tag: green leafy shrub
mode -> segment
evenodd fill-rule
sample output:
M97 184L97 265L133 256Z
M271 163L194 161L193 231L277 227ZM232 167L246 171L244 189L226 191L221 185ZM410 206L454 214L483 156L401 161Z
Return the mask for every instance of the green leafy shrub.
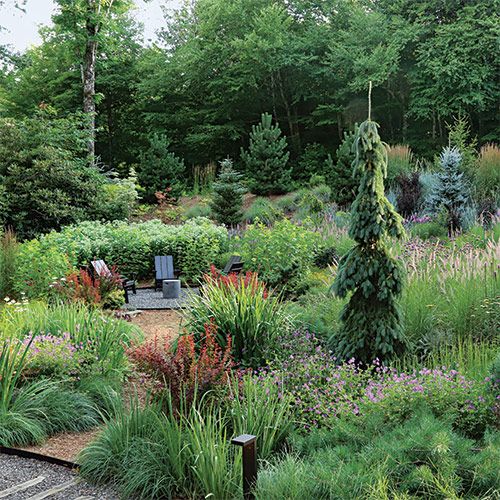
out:
M71 269L71 264L66 254L61 252L55 246L48 246L37 240L34 240L21 244L15 260L16 266L13 275L13 290L19 296L23 295L29 299L35 299L49 296L51 291L50 286L54 280L65 276Z
M216 181L213 185L213 193L210 205L213 214L216 221L222 224L233 226L241 222L242 218L243 195L247 192L241 182L244 176L233 169L231 160L228 158L221 162L221 170Z
M287 318L284 313L279 297L272 292L268 292L265 285L257 279L257 275L249 272L244 276L231 275L226 277L219 274L213 267L212 273L206 276L199 296L194 296L190 306L185 312L186 324L187 329L194 334L197 342L206 334L206 324L214 323L218 329L216 338L221 347L225 348L230 337L234 360L246 366L257 368L265 361L264 356L265 349L271 344L276 341L280 334L287 326Z
M136 205L139 198L137 182L137 178L133 170L127 179L111 178L103 185L99 205L97 217L110 221L128 219L131 215Z
M143 277L153 274L154 255L172 255L176 266L180 269L186 281L194 281L206 271L226 244L227 232L224 228L216 226L206 218L191 219L181 226L166 225L157 220L140 223L127 224L122 222L107 223L87 222L65 228L59 233L53 232L40 239L40 245L45 251L55 248L62 254L67 254L74 265L86 265L95 258L105 260L109 266L116 265L122 274Z
M304 220L308 217L316 219L318 215L321 216L327 207L327 205L331 197L331 188L325 184L321 184L312 188L299 190L296 194L296 203L298 211L295 215L295 219L300 220Z
M250 137L250 142L248 151L241 150L241 158L245 165L246 173L250 180L252 192L261 195L277 194L286 192L290 179L290 171L286 167L289 157L289 152L286 151L287 143L286 138L281 135L281 131L278 125L272 125L272 115L265 113L261 117L261 121L257 126L253 125Z
M319 234L309 230L305 227L296 225L286 219L277 222L270 228L261 223L256 223L249 226L241 238L234 241L235 250L242 256L247 268L258 273L260 278L270 287L284 290L288 294L301 293L305 275L313 264L316 250L320 243L321 238Z
M42 233L89 218L97 211L100 192L105 179L96 169L87 165L86 154L86 136L80 117L72 117L61 119L50 117L48 113L41 111L36 117L17 120L7 118L0 120L0 135L2 139L0 150L0 176L5 190L6 210L3 221L12 227L20 238L32 238Z
M180 182L185 169L184 162L169 151L170 145L170 140L164 135L154 134L149 137L149 147L141 156L138 171L138 179L144 193L143 199L150 203L156 202L155 192L163 192L170 187L170 195L176 198L181 194L183 186Z

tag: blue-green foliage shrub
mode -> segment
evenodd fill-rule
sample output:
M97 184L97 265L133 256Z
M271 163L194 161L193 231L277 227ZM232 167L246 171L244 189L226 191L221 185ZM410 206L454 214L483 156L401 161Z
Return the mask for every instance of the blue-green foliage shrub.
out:
M270 287L281 289L287 294L299 294L305 281L305 277L312 266L314 261L316 250L321 245L321 236L303 226L296 225L286 218L277 222L270 228L259 222L249 226L241 238L233 240L235 251L240 253L247 269L258 272L260 278Z
M226 246L227 231L204 218L196 218L178 226L164 224L158 220L129 224L117 221L108 223L88 222L66 227L60 232L53 232L40 238L40 246L46 249L56 248L62 254L67 254L73 265L86 265L94 258L105 260L109 266L118 265L120 273L144 277L149 276L154 272L154 255L173 255L175 267L182 272L184 279L192 281L200 277Z

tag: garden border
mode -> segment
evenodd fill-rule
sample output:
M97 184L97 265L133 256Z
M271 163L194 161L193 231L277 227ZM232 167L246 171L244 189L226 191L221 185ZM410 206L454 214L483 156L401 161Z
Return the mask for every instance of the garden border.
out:
M28 451L27 450L0 446L0 454L3 454L13 456L17 456L21 458L25 458L32 459L60 466L65 467L71 470L76 470L81 466L74 462L69 461L55 457L50 456Z

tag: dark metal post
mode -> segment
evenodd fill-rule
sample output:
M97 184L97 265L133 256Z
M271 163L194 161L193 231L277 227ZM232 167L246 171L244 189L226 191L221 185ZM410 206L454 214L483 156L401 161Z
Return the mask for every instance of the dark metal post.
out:
M254 500L255 497L252 491L257 479L257 467L256 444L256 436L252 435L244 434L235 438L230 442L233 444L242 447L243 469L243 492L245 500Z

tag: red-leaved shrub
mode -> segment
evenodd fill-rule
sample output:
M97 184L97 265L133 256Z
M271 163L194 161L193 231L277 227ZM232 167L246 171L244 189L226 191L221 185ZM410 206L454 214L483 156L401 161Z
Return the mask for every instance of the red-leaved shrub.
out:
M132 348L127 351L129 357L134 363L139 371L143 372L152 381L154 391L161 394L164 390L169 389L171 394L173 403L176 408L181 407L181 399L184 407L190 405L193 400L195 393L200 396L226 382L233 363L231 355L231 341L230 336L224 350L220 347L215 338L217 328L213 322L205 325L205 334L201 340L199 351L195 347L194 337L190 334L183 335L179 338L176 346L167 339L161 340L155 336L154 340Z

